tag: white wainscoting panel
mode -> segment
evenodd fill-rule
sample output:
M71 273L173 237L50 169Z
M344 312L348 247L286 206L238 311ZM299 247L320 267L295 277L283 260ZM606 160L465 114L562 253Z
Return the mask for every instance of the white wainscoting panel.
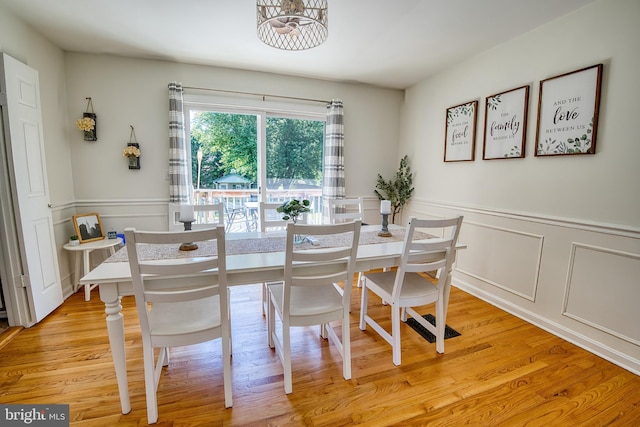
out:
M542 253L543 236L464 220L459 242L467 244L467 248L459 254L456 270L462 273L512 293L528 300L535 301Z
M581 244L573 242L571 250L571 256L566 285L563 314L576 320L640 346L640 254L617 251L607 248Z

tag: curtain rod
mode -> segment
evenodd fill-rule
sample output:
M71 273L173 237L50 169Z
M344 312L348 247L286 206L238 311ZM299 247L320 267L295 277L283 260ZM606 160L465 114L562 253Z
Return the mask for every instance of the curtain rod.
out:
M326 104L330 103L330 101L316 99L295 97L276 95L255 93L251 92L236 91L211 88L194 87L188 86L183 86L183 89L187 89L209 91L219 92L224 93L239 94L256 96L261 97L264 102L267 97L293 100L314 102Z

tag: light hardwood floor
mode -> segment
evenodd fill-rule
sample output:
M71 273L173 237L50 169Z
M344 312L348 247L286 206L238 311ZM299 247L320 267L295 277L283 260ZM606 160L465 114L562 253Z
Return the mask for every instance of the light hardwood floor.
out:
M267 347L266 322L260 311L260 285L236 287L232 289L233 353L233 409L224 409L220 341L172 350L170 365L159 382L159 426L227 425L232 426L335 426L359 424L369 426L409 425L540 426L640 426L640 377L635 375L457 289L453 289L447 323L463 335L446 341L444 356L406 325L402 325L402 367L392 365L390 346L370 330L362 332L358 327L360 289L354 287L351 323L353 379L343 380L339 353L319 337L317 328L298 328L293 337L293 394L284 395L282 369L276 354ZM71 426L147 425L141 355L142 351L133 297L124 297L126 345L132 412L121 415L115 376L109 351L103 304L94 290L90 303L78 292L38 325L21 331L15 327L9 333L13 338L0 343L0 403L70 403ZM388 317L388 308L370 295L371 315Z

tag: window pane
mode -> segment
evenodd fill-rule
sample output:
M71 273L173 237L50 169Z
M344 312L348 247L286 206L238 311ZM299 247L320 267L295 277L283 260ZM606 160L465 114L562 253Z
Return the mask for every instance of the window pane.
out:
M204 111L191 111L191 146L192 172L196 204L224 203L226 212L225 218L228 231L246 231L255 227L254 217L246 209L246 202L257 200L257 116L245 114ZM197 155L201 149L201 158Z
M288 118L284 117L268 116L266 126L266 145L267 201L275 201L282 202L293 199L309 199L312 203L312 212L308 219L313 223L321 223L320 215L322 211L322 170L324 130L325 122L317 120Z

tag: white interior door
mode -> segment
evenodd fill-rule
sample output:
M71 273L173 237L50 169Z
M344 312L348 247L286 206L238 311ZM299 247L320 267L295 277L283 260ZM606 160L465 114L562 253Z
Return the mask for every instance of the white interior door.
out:
M38 322L64 302L60 278L50 205L44 148L38 72L22 63L3 53L4 74L9 120L7 146L11 153L9 159L14 164L10 167L15 194L13 198L18 232L23 272L23 283L26 287L33 321Z

